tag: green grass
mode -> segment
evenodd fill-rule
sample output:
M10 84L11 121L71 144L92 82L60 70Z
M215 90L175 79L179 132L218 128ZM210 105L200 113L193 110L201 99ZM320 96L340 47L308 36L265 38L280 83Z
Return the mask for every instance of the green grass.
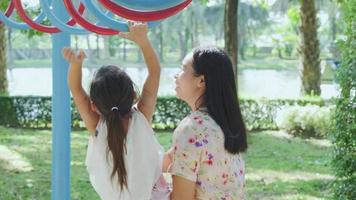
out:
M330 197L329 185L332 179L332 174L329 162L330 147L321 146L309 141L297 138L289 139L275 136L277 132L267 131L265 132L251 133L249 136L249 149L245 157L247 169L247 190L249 199L326 199ZM51 135L50 131L11 129L0 127L0 145L5 146L11 150L21 154L24 159L30 162L34 169L33 171L27 172L8 170L7 162L0 160L0 200L28 199L50 199L51 175ZM90 200L99 199L89 182L87 173L84 165L87 143L87 132L73 132L71 139L71 199L81 199ZM171 142L171 135L167 132L158 132L157 136L161 144L168 150Z
M331 150L330 147L316 145L309 141L298 138L289 139L272 136L269 131L265 132L253 133L249 138L250 147L246 156L247 176L247 188L250 199L326 199L330 197L330 183L333 177L329 162Z

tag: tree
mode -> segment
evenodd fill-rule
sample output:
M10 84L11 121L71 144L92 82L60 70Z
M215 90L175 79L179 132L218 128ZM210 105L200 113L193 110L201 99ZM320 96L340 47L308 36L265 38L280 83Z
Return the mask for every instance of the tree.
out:
M214 5L205 7L203 14L203 16L206 22L206 24L208 24L207 28L211 33L214 37L216 45L217 43L218 45L219 40L224 37L224 32L222 31L224 28L224 23L220 23L222 22L216 19L220 19L224 18L224 4L222 3L221 3Z
M339 43L342 50L341 64L338 70L337 76L341 91L340 97L336 99L336 107L333 116L333 127L331 133L334 149L332 162L336 178L334 182L334 199L351 200L356 199L356 159L355 155L356 151L356 111L355 107L356 103L356 97L355 93L356 89L356 75L355 71L356 61L356 32L355 28L356 14L356 0L342 0L343 20L346 26L343 32L344 32L345 39Z
M5 24L4 24L0 22L0 95L8 95L8 91L7 72L7 53L6 55L7 50L6 41L6 29ZM25 30L21 31L21 32L26 34L28 38L30 38L35 36L39 36L44 34L31 29L29 30ZM32 9L27 9L27 13L28 12L32 15L38 15L40 11L40 9L36 8L30 8ZM0 10L2 11L6 9L9 3L9 1L0 1ZM9 36L11 36L11 30L9 30ZM11 41L9 41L10 49L11 47ZM49 21L45 21L46 24Z
M259 2L251 3L245 2L241 2L238 6L238 42L239 60L245 60L245 53L249 45L255 37L260 35L269 25L267 6L264 2Z
M0 22L0 95L7 95L8 93L8 86L6 74L7 74L7 68L6 49L6 39L5 26L4 24ZM5 5L6 6L4 1L3 0L1 4L0 2L0 8L1 10L5 9Z
M301 74L302 86L301 91L303 95L320 95L321 91L320 86L321 77L320 64L320 55L319 42L317 32L317 24L315 4L315 0L301 0L300 15L301 24L300 27L300 44L299 48L301 65Z
M316 17L317 11L315 7L315 0L278 0L272 5L272 9L275 10L284 12L287 11L290 6L300 2L300 25L299 30L300 42L298 51L299 51L300 64L302 85L301 92L304 95L315 95L319 96L321 92L320 85L321 74L320 69L320 56L319 41L317 31L318 26ZM319 3L323 1L317 0Z
M225 48L227 52L231 57L234 68L233 66L234 75L237 82L237 73L238 53L238 29L237 27L238 17L237 13L238 9L239 0L226 0L225 5L224 23L225 37Z

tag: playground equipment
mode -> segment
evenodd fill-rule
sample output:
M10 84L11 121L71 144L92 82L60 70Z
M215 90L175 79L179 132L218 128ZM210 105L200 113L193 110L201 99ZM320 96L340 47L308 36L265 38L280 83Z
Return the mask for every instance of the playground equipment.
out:
M148 22L149 28L157 25L162 20L176 14L188 6L193 0L81 0L78 6L74 5L72 0L39 0L41 7L41 11L39 15L32 20L26 12L22 0L10 0L7 8L4 13L0 11L0 22L12 28L24 30L33 29L42 32L52 34L52 74L53 84L52 107L52 181L51 189L52 191L51 200L66 200L70 199L70 133L71 129L70 94L66 82L66 77L68 69L68 63L61 57L61 49L66 46L70 46L70 34L76 35L94 33L104 35L114 35L120 32L128 32L128 27L125 22L115 19L115 15L128 20ZM91 13L97 19L97 23L95 24L85 18L84 15L86 11ZM11 17L15 10L23 22L19 22ZM42 24L45 19L49 19L51 26ZM107 8L106 12L99 7Z

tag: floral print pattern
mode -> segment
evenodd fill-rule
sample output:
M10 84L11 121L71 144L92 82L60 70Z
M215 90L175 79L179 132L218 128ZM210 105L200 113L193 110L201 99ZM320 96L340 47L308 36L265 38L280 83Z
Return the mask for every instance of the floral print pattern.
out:
M196 199L213 200L242 200L246 199L244 190L245 184L245 173L244 162L241 154L231 154L224 150L224 136L222 131L218 124L205 112L199 111L195 111L183 120L176 129L173 136L173 148L174 146L173 162L170 170L171 174L196 182Z

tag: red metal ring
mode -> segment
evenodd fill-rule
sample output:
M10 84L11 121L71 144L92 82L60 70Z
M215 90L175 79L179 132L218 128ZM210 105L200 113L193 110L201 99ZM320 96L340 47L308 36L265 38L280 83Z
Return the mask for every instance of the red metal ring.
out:
M193 0L187 0L184 2L174 7L163 10L157 11L141 12L128 9L115 3L110 0L98 0L99 2L109 10L117 15L126 19L127 19L135 21L146 21L144 22L150 21L154 21L161 20L176 14L177 13L182 10L189 5L192 1Z
M7 9L6 10L4 14L5 16L10 17L13 12L15 7L13 1L10 1L10 4L9 4Z
M13 2L16 9L21 19L31 27L36 30L41 32L50 33L57 33L62 31L56 27L52 26L48 26L42 25L33 21L32 19L27 16L26 12L23 7L21 0L13 0L10 2ZM71 19L65 24L72 26L74 26L76 23L77 22L73 19ZM82 4L80 4L79 9L78 9L81 14L83 14L85 9L85 6Z
M64 4L66 7L69 14L77 23L86 29L95 33L103 35L115 35L119 33L119 31L113 29L107 28L100 26L95 25L91 23L80 15L74 7L74 6L71 0L63 0Z

